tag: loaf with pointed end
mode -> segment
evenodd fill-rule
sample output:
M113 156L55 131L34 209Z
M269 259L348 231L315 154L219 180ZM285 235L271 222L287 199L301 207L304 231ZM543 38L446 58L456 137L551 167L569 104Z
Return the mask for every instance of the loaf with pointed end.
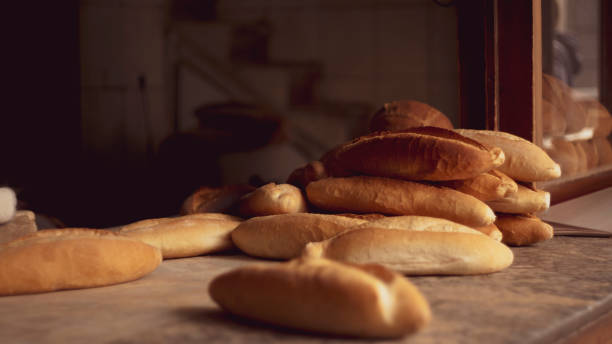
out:
M443 182L439 184L473 196L482 201L489 201L504 198L516 192L518 187L515 181L503 173L497 170L492 170L469 179Z
M554 234L553 227L537 218L536 216L528 215L521 215L499 214L495 224L503 234L503 242L509 245L516 246L532 245L533 244L551 239Z
M560 177L561 173L560 166L547 155L545 151L536 145L526 140L514 135L508 133L496 131L463 129L455 129L456 132L479 142L488 147L499 147L504 151L505 157L504 163L500 166L497 169L515 180L527 182L544 181L554 179Z
M239 200L239 214L244 217L249 217L306 212L307 208L306 201L300 189L295 186L288 184L284 184L268 183L245 195Z
M421 231L375 228L366 228L348 231L330 239L320 242L308 244L304 250L303 257L319 257L357 264L372 263L380 264L391 269L407 275L464 275L483 274L495 272L505 269L513 262L513 252L503 244L480 233Z
M543 211L549 208L550 204L550 193L542 190L533 190L519 184L517 192L499 200L489 201L485 203L496 212L517 214L536 213Z
M342 178L326 178L309 184L306 190L309 201L319 208L338 212L379 213L391 215L417 215L443 218L469 226L483 226L493 223L495 216L493 212L486 204L471 196L449 188L439 187L409 181L380 177L357 176Z
M501 149L495 147L487 148L475 141L449 130L433 127L420 127L394 132L378 132L360 137L329 152L322 159L329 174L338 177L360 174L412 180L423 180L434 181L464 179L471 178L488 171L502 164L504 160L504 154Z
M476 227L475 230L477 230L497 241L502 241L503 237L502 233L497 227L495 224L489 224L491 225L480 227Z
M453 125L446 115L433 107L427 104L413 100L399 100L384 104L384 106L376 112L370 121L370 132L383 131L397 131L415 127L430 126L438 127L448 129L453 129Z
M357 225L367 222L366 220L334 215L304 213L274 215L252 218L241 223L231 234L232 241L241 250L250 256L273 259L289 259L299 256L304 246L310 242L324 240Z
M350 265L323 259L301 259L285 263L275 264L269 263L241 267L218 276L209 284L209 295L222 308L231 313L278 326L318 333L363 338L398 338L417 331L429 323L431 316L429 305L417 288L404 277L377 265Z
M140 240L161 250L164 259L192 257L232 249L233 245L230 234L241 222L234 217L223 214L193 214L185 216L173 218L148 219L136 222L125 226L120 229L121 234Z
M153 271L161 263L162 257L159 250L138 240L108 231L70 228L72 229L42 230L0 246L0 295L26 294L103 286L135 280Z

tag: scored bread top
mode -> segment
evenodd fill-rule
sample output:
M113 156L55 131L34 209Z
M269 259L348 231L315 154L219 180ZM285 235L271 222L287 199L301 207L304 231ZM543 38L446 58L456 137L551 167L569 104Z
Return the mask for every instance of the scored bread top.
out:
M360 174L398 178L410 180L429 180L433 181L463 179L471 178L490 170L502 164L504 159L504 154L502 150L496 147L488 148L476 141L449 130L435 127L419 127L398 131L391 132L387 131L373 133L360 137L329 152L321 159L331 176L344 176Z

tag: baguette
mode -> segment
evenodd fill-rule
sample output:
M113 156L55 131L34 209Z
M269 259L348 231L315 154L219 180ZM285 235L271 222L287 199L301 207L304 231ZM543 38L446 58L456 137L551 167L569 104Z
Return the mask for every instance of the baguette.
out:
M396 131L415 127L430 126L438 127L452 130L453 126L450 120L443 113L427 104L412 100L400 100L387 103L379 110L374 115L370 121L370 132L383 131Z
M610 164L612 164L612 145L607 138L593 138L593 143L596 148L599 159L599 166Z
M232 241L241 250L250 256L273 259L289 259L299 256L305 245L310 242L324 240L357 225L368 222L366 220L342 216L304 213L274 215L252 218L241 223L231 234Z
M502 199L486 202L487 205L496 212L518 214L535 213L543 211L549 208L550 204L550 193L540 190L533 190L521 185L518 185L518 189L516 193L510 195Z
M560 165L563 176L570 176L574 174L578 171L578 153L573 143L562 138L556 138L551 140L552 146L546 150L547 154L556 162Z
M534 216L528 215L520 215L498 214L498 217L495 223L499 229L503 234L502 242L508 245L517 246L531 245L540 242L548 240L553 237L553 227Z
M412 180L425 180L434 181L464 179L471 178L488 171L502 164L504 160L504 154L501 149L494 147L489 149L471 139L462 136L452 131L434 127L420 127L394 132L377 132L358 138L331 151L321 159L331 176L340 177L358 174L362 174Z
M497 241L502 241L503 237L502 233L497 227L494 223L490 225L481 227L474 228L477 230Z
M67 229L39 231L0 246L0 295L31 294L58 290L96 287L120 283L137 279L155 270L162 258L159 250L140 241L107 231L71 228Z
M451 221L439 218L423 216L393 216L371 221L354 227L354 229L374 228L407 230L420 231L453 232L458 232L476 234L482 234L480 231Z
M147 219L130 224L121 228L119 233L140 240L161 250L164 259L190 257L227 250L234 247L230 236L231 231L241 223L223 214L194 214L186 216L173 218ZM226 216L231 219L225 219Z
M544 100L548 101L563 112L566 119L566 133L575 133L581 131L587 124L587 115L585 109L573 99L571 88L561 80L547 74L543 74L542 91L542 96Z
M398 338L414 332L422 328L430 321L431 313L428 303L416 287L403 277L377 265L349 265L322 259L302 259L280 264L259 264L238 268L216 277L209 286L209 293L212 299L228 312L241 316L284 327L326 334L355 337L374 338Z
M252 192L243 196L239 203L239 212L242 217L249 217L282 214L306 212L307 210L306 202L301 190L294 186L289 184L281 184L269 183L258 188Z
M482 201L488 201L500 199L509 196L517 191L517 185L515 181L503 173L497 170L491 170L491 171L481 174L473 178L462 180L443 182L439 184L473 196Z
M504 151L505 157L505 162L497 169L513 179L519 181L530 182L551 180L560 177L561 173L560 166L549 157L544 150L532 143L517 136L507 133L496 131L461 129L454 130L463 135L478 141L486 146L493 147L499 147Z
M565 133L567 126L567 122L565 117L561 111L557 107L547 100L543 99L542 102L542 132L544 136L553 136L551 137L561 136Z
M417 231L378 228L365 228L348 231L330 239L320 242L307 244L303 254L306 257L318 257L359 264L370 263L377 263L404 274L413 275L466 275L491 273L502 270L509 266L513 260L512 251L502 244L480 233L476 234L460 232Z
M380 177L358 176L343 178L329 178L310 183L306 189L308 200L319 208L339 212L378 213L393 215L417 215L443 218L469 226L483 226L493 223L495 216L493 212L486 204L471 196L451 189L407 181Z

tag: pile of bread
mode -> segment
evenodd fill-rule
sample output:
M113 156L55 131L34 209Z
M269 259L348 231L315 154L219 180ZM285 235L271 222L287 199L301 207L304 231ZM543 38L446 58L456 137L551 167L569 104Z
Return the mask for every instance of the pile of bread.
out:
M549 206L549 194L533 188L533 182L560 177L560 168L542 149L523 139L501 132L454 129L443 114L428 105L414 101L399 101L386 104L371 120L372 132L331 150L320 159L295 170L284 184L267 184L258 188L242 185L199 189L184 202L181 217L149 219L126 225L117 232L83 229L45 230L0 246L0 296L99 286L137 279L153 271L163 259L189 257L237 249L253 257L287 261L262 263L236 269L216 277L209 286L210 295L222 308L239 315L278 325L321 333L365 337L399 337L422 328L432 317L425 297L403 275L471 275L497 272L511 265L514 253L505 245L529 245L553 237L553 229L533 215Z
M605 107L595 100L578 100L573 96L571 88L559 79L545 74L543 78L542 120L543 146L548 154L561 165L564 176L569 176L589 170L599 166L612 164L612 146L608 137L612 131L612 117Z

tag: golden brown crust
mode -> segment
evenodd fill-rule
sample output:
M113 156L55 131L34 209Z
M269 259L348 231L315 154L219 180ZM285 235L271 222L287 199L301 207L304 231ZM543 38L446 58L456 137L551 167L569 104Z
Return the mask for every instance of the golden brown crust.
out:
M516 192L517 190L517 185L515 181L503 173L497 170L492 170L469 179L443 182L439 184L473 196L482 201L488 201L503 198Z
M599 164L599 159L598 152L591 140L581 140L579 141L575 141L575 145L580 145L582 149L585 153L586 165L587 170L597 167Z
M513 254L505 245L480 233L424 231L419 231L385 228L375 228L369 227L345 232L335 237L325 241L309 244L304 251L304 256L313 257L320 257L354 263L377 263L404 274L415 275L465 275L490 273L502 270L508 267L513 261Z
M232 213L234 212L240 198L246 194L256 189L250 185L242 184L235 184L221 187L201 187L185 200L181 208L181 214L184 215L199 213Z
M261 216L293 213L306 212L307 208L306 201L301 190L294 186L289 184L282 184L268 183L245 195L240 199L239 206L239 212L241 216L246 217Z
M344 264L323 259L302 259L280 264L260 264L238 268L219 276L212 281L209 287L209 292L213 300L226 310L232 313L276 325L320 333L355 337L376 338L397 338L414 332L422 328L430 321L431 313L428 304L416 287L403 277L379 266L360 266Z
M610 164L612 164L612 145L607 138L593 138L593 143L596 148L599 159L599 166Z
M550 193L542 190L533 190L522 185L518 185L518 191L502 199L495 200L486 202L487 205L496 212L518 214L535 213L543 211L549 208L550 204Z
M63 229L59 230L43 230L0 246L0 295L28 294L67 289L87 288L115 284L137 279L153 271L161 262L161 254L158 249L133 239L107 231L86 229Z
M577 172L583 172L587 171L588 167L588 160L587 153L582 145L575 141L571 141L576 151L577 155Z
M223 214L194 214L180 217L142 220L125 226L120 229L121 234L140 240L161 250L164 259L173 258L180 258L197 256L232 249L233 244L229 233L241 223Z
M542 93L543 99L549 102L558 109L562 111L566 119L566 133L573 133L581 131L587 124L587 115L583 107L574 100L571 93L571 88L562 81L556 78L546 74L543 74Z
M308 200L319 208L337 212L378 213L393 215L417 215L443 218L470 226L483 226L494 222L494 215L491 209L482 202L471 196L451 189L402 180L378 177L357 176L344 178L329 178L310 183L306 189Z
M370 122L370 131L396 131L415 127L430 126L438 127L448 129L454 129L451 121L440 111L427 104L412 100L400 100L387 103L379 110L375 113Z
M487 146L500 148L504 151L505 157L505 162L497 169L513 179L519 181L529 182L550 180L557 178L561 175L561 171L560 166L549 157L544 150L532 143L517 136L507 133L497 131L462 129L456 129L457 132L478 141Z
M313 161L293 171L287 179L287 183L295 186L299 188L304 189L310 182L322 179L328 177L325 167L323 163L319 161Z
M322 160L329 174L336 177L349 175L362 174L412 180L429 180L433 181L463 179L474 177L501 164L504 158L503 152L498 148L488 149L475 141L449 130L433 127L420 127L394 132L376 132L356 139L335 149L324 156Z
M474 228L477 230L497 241L502 241L503 236L501 231L499 230L495 224L491 224L487 226L480 227Z
M509 245L518 246L529 245L548 240L553 237L553 227L542 221L537 217L529 215L521 215L499 214L495 223L503 235L502 243L503 242Z
M357 225L367 222L366 220L351 218L342 216L306 213L290 214L276 215L257 217L244 221L232 232L231 236L234 243L239 249L251 256L274 259L289 259L299 256L306 243L324 240Z
M549 101L543 98L542 103L542 131L543 135L548 136L561 136L565 133L567 126L567 122L562 112L554 105Z
M546 150L547 154L556 162L560 165L562 174L564 176L570 176L576 173L579 167L578 162L578 153L573 143L562 138L556 138L551 141L552 142L552 146Z
M474 234L482 234L481 232L469 227L446 219L424 216L392 216L368 222L354 227L354 229L374 228L385 229L411 230L416 231L454 232L458 232Z

